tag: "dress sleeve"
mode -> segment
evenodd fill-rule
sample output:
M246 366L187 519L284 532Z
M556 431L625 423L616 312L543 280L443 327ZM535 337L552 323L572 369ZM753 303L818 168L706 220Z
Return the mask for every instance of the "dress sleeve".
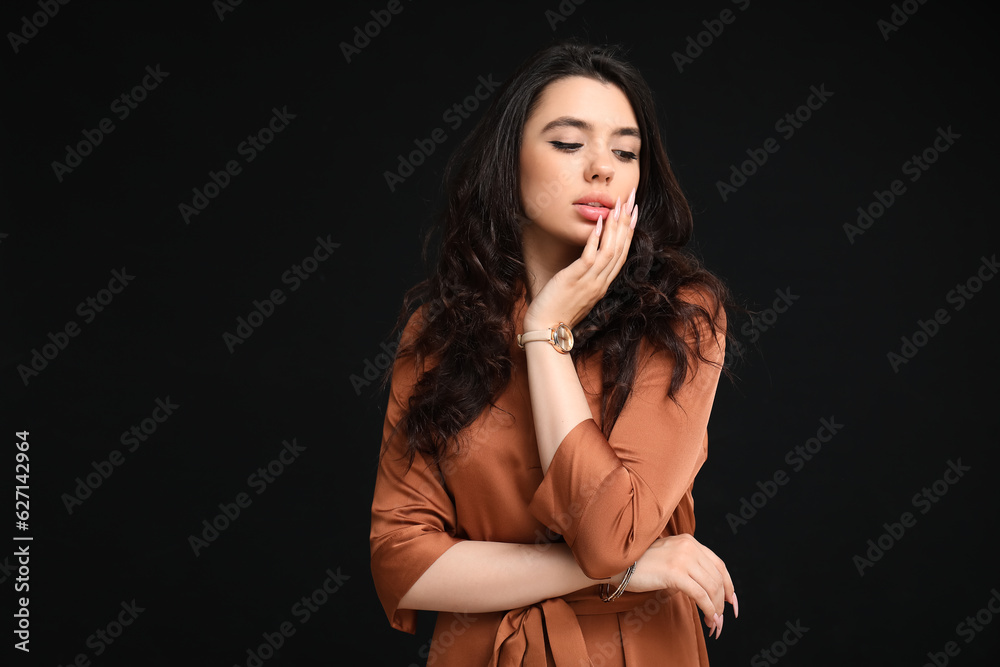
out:
M433 562L452 546L462 540L455 537L455 509L437 474L436 469L422 454L417 454L410 469L405 447L406 433L402 427L390 440L391 433L405 413L412 390L418 378L412 355L396 360L392 374L391 389L383 429L382 443L372 505L370 543L372 575L377 593L392 627L410 633L415 633L417 614L416 610L398 609L399 601ZM400 345L412 334L419 315L415 313L404 329Z
M563 438L529 506L533 515L552 530L563 535L583 571L592 578L610 577L626 569L660 536L682 498L689 491L706 456L708 423L725 354L725 311L720 307L715 311L719 334L713 337L706 321L700 317L701 353L713 363L702 362L694 354L694 332L686 334L689 350L689 373L676 395L679 406L667 397L667 389L674 366L673 356L663 350L654 353L644 338L634 387L608 439L592 417L578 424ZM704 298L690 299L712 312Z

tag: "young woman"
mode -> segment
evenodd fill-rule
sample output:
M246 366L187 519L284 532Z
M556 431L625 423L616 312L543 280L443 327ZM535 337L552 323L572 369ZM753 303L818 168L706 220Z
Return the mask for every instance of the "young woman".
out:
M708 665L699 609L711 633L721 633L726 600L739 612L732 581L723 561L694 539L692 484L707 455L707 425L723 363L727 336L726 309L734 308L726 286L683 249L692 232L691 214L664 152L650 90L638 72L609 49L562 42L533 55L504 83L478 125L456 150L447 168L448 197L438 269L406 294L396 329L403 329L394 365L373 504L370 543L374 583L392 627L413 633L417 610L439 610L427 665Z

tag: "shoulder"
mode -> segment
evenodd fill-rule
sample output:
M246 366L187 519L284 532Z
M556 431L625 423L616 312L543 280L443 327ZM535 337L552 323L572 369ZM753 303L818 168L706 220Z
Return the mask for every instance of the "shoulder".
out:
M433 302L420 305L409 317L396 344L396 352L393 364L393 383L396 384L398 377L404 385L411 386L425 373L436 364L440 356L434 352L417 352L427 350L426 344L422 345L417 344L426 331L429 324L437 313Z
M432 318L431 303L424 303L417 308L409 317L402 331L400 341L401 345L405 343L410 343L422 333Z
M725 310L720 300L707 286L699 284L680 287L676 292L674 298L679 301L694 306L697 310L693 315L695 319L705 320L711 318L717 321L716 326L724 329L726 318Z
M676 304L676 315L671 325L677 337L676 342L685 348L688 369L695 370L704 362L717 363L724 359L727 333L726 312L719 298L705 285L688 285L678 289L671 298ZM677 362L676 350L667 347L650 335L644 335L639 342L638 363L641 371L671 375Z

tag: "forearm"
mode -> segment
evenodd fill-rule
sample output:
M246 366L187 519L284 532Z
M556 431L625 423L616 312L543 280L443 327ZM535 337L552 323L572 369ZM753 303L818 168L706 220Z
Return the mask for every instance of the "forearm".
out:
M583 574L566 543L520 544L469 540L457 544L446 551L424 572L400 601L398 608L465 613L477 613L508 610L530 605L550 598L557 597L597 584L621 581L621 575L608 579L592 579Z
M547 471L556 450L567 434L577 425L593 416L570 354L562 354L551 345L544 342L529 342L524 347L527 359L529 390L538 449L543 475Z

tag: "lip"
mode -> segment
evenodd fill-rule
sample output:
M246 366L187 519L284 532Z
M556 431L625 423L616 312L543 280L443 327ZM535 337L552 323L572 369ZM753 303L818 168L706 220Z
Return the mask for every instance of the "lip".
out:
M610 196L604 193L594 192L580 197L573 205L577 210L581 216L588 220L595 222L600 218L607 220L616 203ZM601 206L592 206L587 204L596 202Z

